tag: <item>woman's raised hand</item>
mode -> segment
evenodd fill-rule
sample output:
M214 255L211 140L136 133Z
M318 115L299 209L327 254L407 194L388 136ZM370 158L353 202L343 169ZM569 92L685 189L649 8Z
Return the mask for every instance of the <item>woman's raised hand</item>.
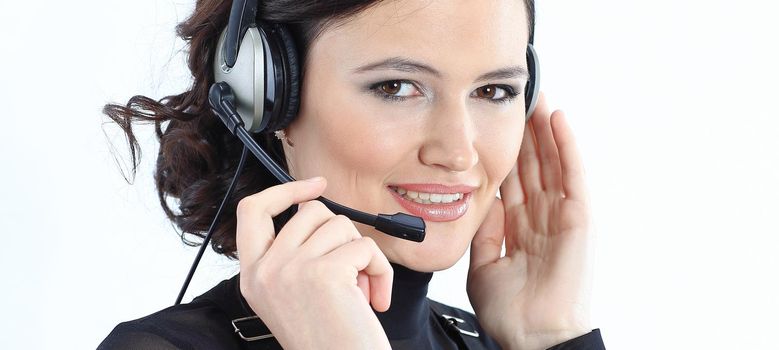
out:
M351 221L344 216L335 215L320 202L313 200L322 194L326 186L326 179L315 178L311 180L297 181L275 186L241 200L237 212L237 245L241 270L240 287L243 296L285 349L312 349L316 348L347 349L389 349L390 345L382 328L370 305L377 311L386 311L390 304L393 270L386 258L372 239L361 236ZM296 203L301 203L297 212L286 224L275 238L272 218Z
M591 331L589 320L589 298L591 287L590 245L592 240L589 219L589 205L584 182L584 172L572 132L560 111L550 114L542 93L537 107L525 129L517 164L500 187L501 199L496 199L487 216L472 241L471 256L467 287L469 297L482 326L506 349L544 349ZM504 239L506 252L504 257L500 257Z

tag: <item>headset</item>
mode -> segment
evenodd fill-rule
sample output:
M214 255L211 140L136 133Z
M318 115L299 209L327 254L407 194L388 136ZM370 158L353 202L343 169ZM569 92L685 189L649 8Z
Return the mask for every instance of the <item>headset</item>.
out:
M237 170L176 300L176 306L180 303L211 236L224 206L230 198L249 151L283 184L295 180L267 154L252 137L250 133L269 133L284 129L294 120L298 113L300 101L300 64L292 35L284 25L279 23L265 23L257 20L258 0L236 0L232 3L228 24L218 39L213 65L215 82L209 89L208 102L213 111L229 129L244 145ZM421 218L403 213L374 215L341 205L320 196L318 200L334 213L343 215L354 221L375 227L379 231L395 237L417 242L423 241L425 236L425 223ZM539 94L540 71L536 52L533 46L534 33L531 29L526 54L529 77L525 90L526 123L536 107Z

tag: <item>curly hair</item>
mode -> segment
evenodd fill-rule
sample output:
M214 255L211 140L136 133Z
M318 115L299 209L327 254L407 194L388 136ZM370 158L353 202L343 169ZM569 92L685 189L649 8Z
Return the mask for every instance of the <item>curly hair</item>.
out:
M214 80L212 68L217 40L228 20L232 1L212 0L198 0L194 12L185 20L176 26L176 34L186 42L188 49L188 66L193 78L191 88L179 94L166 96L158 100L138 95L131 97L125 105L108 103L102 111L123 130L128 142L134 176L141 159L141 150L133 129L133 125L149 123L154 125L159 148L154 175L159 201L166 215L180 230L179 235L184 243L191 246L200 245L237 168L237 162L243 147L242 143L223 126L221 121L211 110L207 102L208 91ZM293 36L303 68L301 78L305 73L305 57L311 42L326 28L381 2L381 0L266 0L259 3L257 20L286 24ZM242 198L280 183L258 162L248 162L238 180L234 193L224 209L222 218L212 237L212 248L218 253L237 259L235 237L237 204ZM262 133L253 136L283 168L287 167L281 143L272 134ZM525 0L529 31L531 39L535 22L534 0ZM289 211L273 219L277 230L285 223L289 216ZM175 199L173 207L168 198Z

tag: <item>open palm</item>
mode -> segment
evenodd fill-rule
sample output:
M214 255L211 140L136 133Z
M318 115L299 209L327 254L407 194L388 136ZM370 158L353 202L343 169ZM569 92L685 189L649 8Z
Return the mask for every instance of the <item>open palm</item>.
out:
M497 198L473 240L471 247L471 263L468 276L468 295L481 324L505 348L544 348L590 331L589 316L589 299L591 280L590 246L592 241L589 217L589 204L584 183L584 173L572 133L561 111L550 114L542 93L537 107L525 129L522 144L517 163L500 187L501 199ZM501 250L505 243L505 256L501 257Z

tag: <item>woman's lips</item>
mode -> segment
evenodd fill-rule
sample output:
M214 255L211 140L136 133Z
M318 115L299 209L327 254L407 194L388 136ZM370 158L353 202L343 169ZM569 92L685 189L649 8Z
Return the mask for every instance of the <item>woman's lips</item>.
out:
M465 214L468 208L472 192L463 193L463 198L449 203L443 203L421 204L407 199L391 188L387 187L388 190L398 203L412 215L418 216L427 221L436 222L443 222L456 220Z

